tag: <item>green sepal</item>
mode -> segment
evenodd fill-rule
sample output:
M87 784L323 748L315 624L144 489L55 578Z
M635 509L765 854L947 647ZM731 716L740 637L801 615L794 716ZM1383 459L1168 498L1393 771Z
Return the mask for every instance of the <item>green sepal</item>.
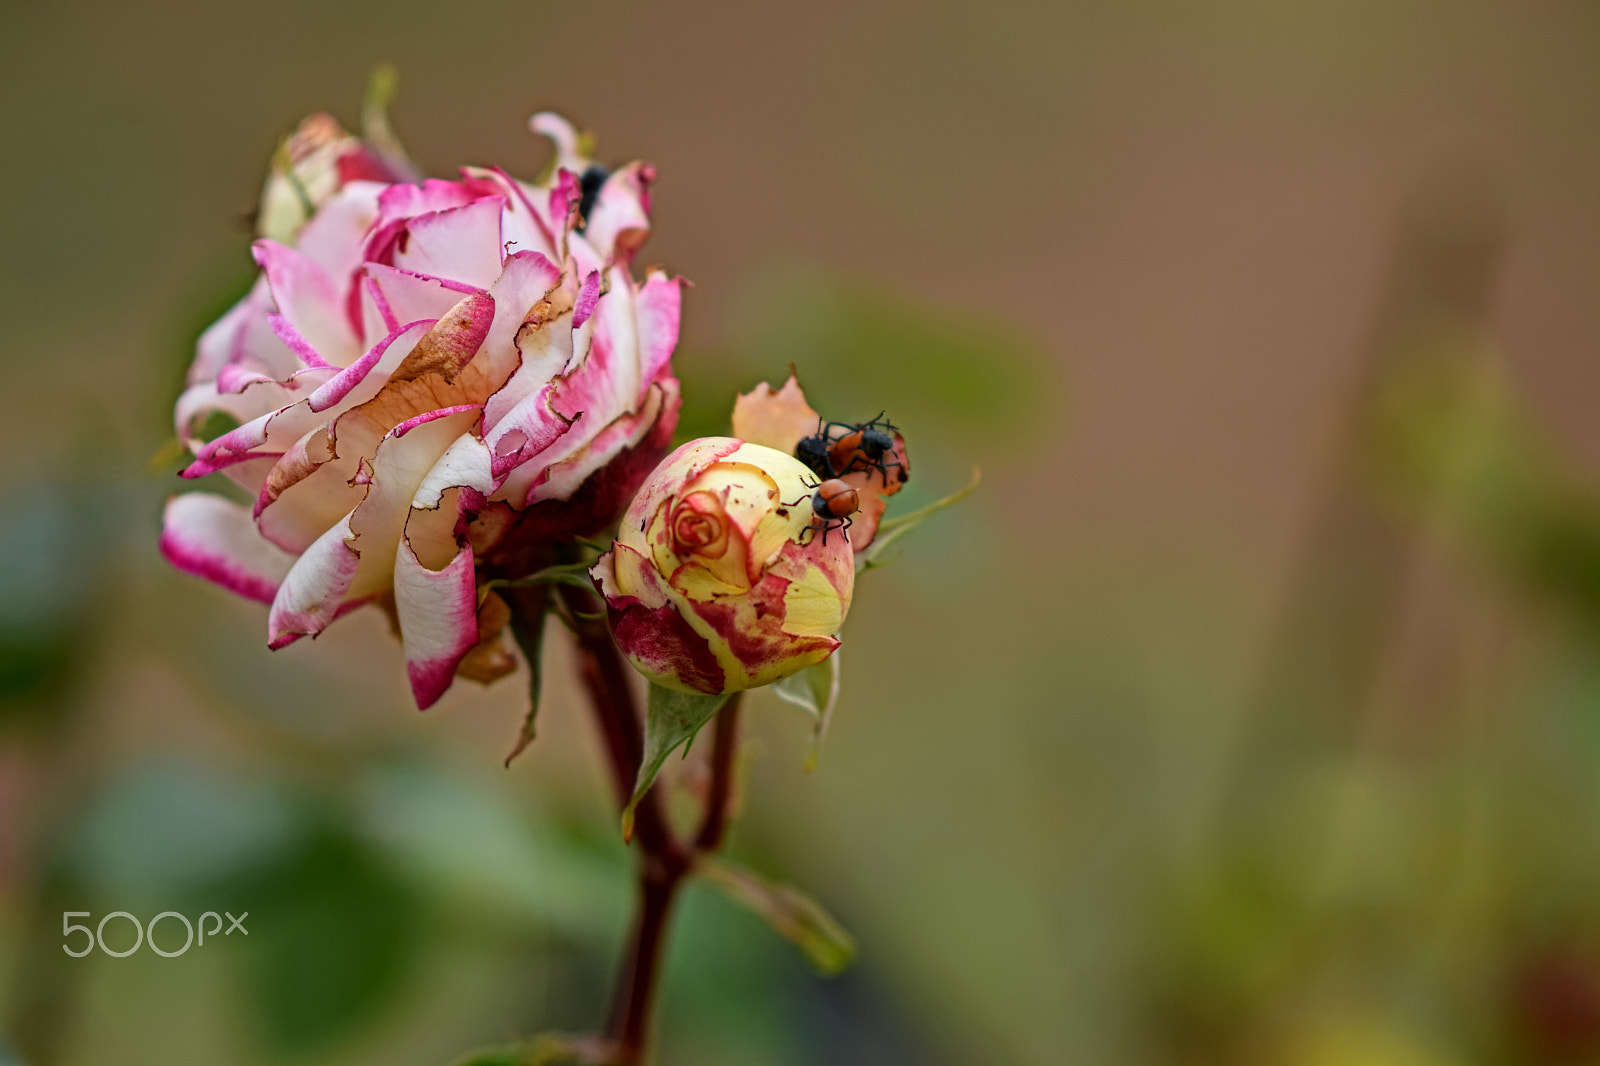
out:
M568 585L592 592L595 586L588 573L593 564L582 562L567 564L559 564L546 567L522 577L506 579L495 579L486 583L485 588L517 588L557 584Z
M708 857L697 863L696 874L732 900L748 908L764 920L773 930L796 946L811 966L823 975L836 975L852 964L856 954L855 942L849 933L810 895L792 886L770 880L747 868L720 858Z
M801 708L812 716L814 724L812 746L805 765L807 773L815 769L830 720L840 692L839 650L835 650L826 660L772 684L772 691L780 699Z
M316 206L304 184L296 172L289 151L289 138L285 138L279 145L272 158L273 170L285 179L294 193L305 218L296 224L296 229L316 213Z
M362 112L362 138L389 165L402 173L418 173L394 131L388 119L389 106L397 95L399 83L398 72L393 65L385 63L374 67L369 77Z
M975 491L981 481L981 470L974 468L972 479L966 487L944 498L913 512L881 521L870 545L856 556L856 572L860 573L885 564L891 557L885 557L886 550L900 537L934 514L959 502Z
M666 758L673 750L690 741L727 701L729 694L710 695L683 692L663 687L651 682L649 688L644 744L644 754L633 795L622 814L623 838L631 840L635 808L653 782Z
M512 749L505 758L504 765L509 768L511 762L535 740L535 721L539 706L542 680L542 648L545 618L549 605L548 591L542 588L530 588L509 602L512 608L511 628L513 637L527 664L529 671L529 683L528 706Z

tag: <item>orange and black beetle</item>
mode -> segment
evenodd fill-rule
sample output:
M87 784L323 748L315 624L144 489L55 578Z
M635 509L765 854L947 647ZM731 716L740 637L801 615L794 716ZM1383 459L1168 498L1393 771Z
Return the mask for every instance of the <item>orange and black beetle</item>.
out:
M820 478L827 479L841 476L858 470L877 471L887 487L889 469L899 468L903 481L905 468L902 461L890 458L894 451L897 428L886 420L884 413L865 423L819 422L817 433L801 440L796 447L794 455Z
M807 528L822 530L825 544L829 532L834 529L848 529L853 521L852 517L860 508L860 498L857 489L839 478L830 478L819 483L807 486L813 490L809 497L814 515L822 521ZM808 497L803 497L785 506L796 506Z

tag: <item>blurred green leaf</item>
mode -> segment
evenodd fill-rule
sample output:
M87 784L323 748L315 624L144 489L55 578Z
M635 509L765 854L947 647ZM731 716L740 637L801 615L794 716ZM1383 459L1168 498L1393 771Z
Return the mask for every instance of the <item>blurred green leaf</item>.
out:
M538 1061L532 1048L525 1045L511 1045L475 1051L455 1061L451 1066L529 1066Z
M413 960L426 916L403 881L357 838L332 824L322 826L285 860L260 870L236 890L250 912L248 943L240 944L255 1021L266 1050L282 1056L301 1057L321 1052L369 1021L401 986Z
M721 708L728 698L728 694L714 695L679 692L651 683L649 687L644 754L633 795L622 815L624 838L631 838L634 810L653 782L666 758L674 750L692 739L703 725Z
M780 382L787 364L796 366L812 407L843 420L866 419L885 407L898 425L909 427L913 453L928 446L915 434L918 426L935 426L960 450L1019 444L1042 426L1060 421L1047 406L1061 390L1045 377L1054 373L1053 361L1037 342L1020 331L1003 311L961 306L816 270L783 272L758 280L748 291L728 348L688 351L675 361L685 397L676 440L727 434L737 385L761 374Z
M763 364L779 367L792 362L799 369L813 407L853 418L857 408L863 419L886 406L900 425L926 418L988 440L1015 440L1025 435L1039 419L1044 398L1052 393L1037 380L1048 363L1037 345L1018 331L1005 314L972 307L952 308L948 303L893 291L838 276L814 273L775 279L766 293L757 295L748 348Z
M728 897L753 911L781 936L792 942L815 969L825 975L837 974L851 965L857 952L853 938L815 899L793 886L771 881L748 869L724 859L712 857L704 860L696 869L697 875Z
M1471 335L1448 335L1409 353L1381 382L1368 412L1365 461L1373 484L1385 500L1414 519L1442 518L1464 543L1494 567L1546 595L1600 620L1600 492L1572 467L1543 432L1534 413L1512 387L1481 340Z
M546 1033L540 1035L530 1044L509 1045L475 1052L456 1062L451 1066L608 1066L618 1061L614 1045L599 1036L562 1033Z
M247 870L259 868L291 850L301 829L291 797L271 785L184 761L167 759L140 764L121 772L101 789L63 837L58 855L63 873L107 901L126 908L144 901L169 906L175 897L193 897Z
M103 496L93 497L53 482L10 485L9 499L26 501L26 506L12 506L0 515L0 584L6 591L0 598L0 713L29 702L60 703L56 697L82 675L79 668L86 645L91 642L110 552L112 507Z
M624 857L612 846L588 847L534 818L511 795L499 795L484 785L421 762L378 767L364 782L360 794L360 829L427 897L452 900L478 917L505 917L559 931L576 940L593 941L607 937L627 902L629 888Z
M808 772L814 769L819 757L820 749L840 693L840 652L836 649L826 660L772 684L772 691L779 698L806 711L814 720L813 741L806 765Z

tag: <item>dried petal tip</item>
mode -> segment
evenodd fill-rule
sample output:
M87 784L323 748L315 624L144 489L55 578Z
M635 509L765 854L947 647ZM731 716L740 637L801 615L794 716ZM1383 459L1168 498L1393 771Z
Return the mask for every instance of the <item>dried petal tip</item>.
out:
M750 443L760 444L792 455L799 441L816 431L819 416L806 401L793 369L782 389L775 389L765 382L736 398L732 421L733 436Z

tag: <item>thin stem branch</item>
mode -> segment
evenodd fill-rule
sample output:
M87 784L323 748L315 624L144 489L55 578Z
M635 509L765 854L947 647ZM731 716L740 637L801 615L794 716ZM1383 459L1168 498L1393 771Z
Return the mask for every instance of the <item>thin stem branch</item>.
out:
M639 1066L647 1060L652 1017L671 912L679 889L699 856L717 851L726 837L733 800L733 781L739 730L740 694L734 695L716 717L711 752L711 779L701 825L692 840L682 840L672 829L657 789L648 790L635 809L634 839L639 849L637 907L626 952L618 974L605 1036L608 1060L618 1066ZM613 641L598 597L586 590L562 586L523 587L507 586L500 590L517 615L537 609L541 618L550 592L559 598L577 638L580 676L589 695L602 740L618 810L629 802L643 757L643 722L632 687L632 673Z

